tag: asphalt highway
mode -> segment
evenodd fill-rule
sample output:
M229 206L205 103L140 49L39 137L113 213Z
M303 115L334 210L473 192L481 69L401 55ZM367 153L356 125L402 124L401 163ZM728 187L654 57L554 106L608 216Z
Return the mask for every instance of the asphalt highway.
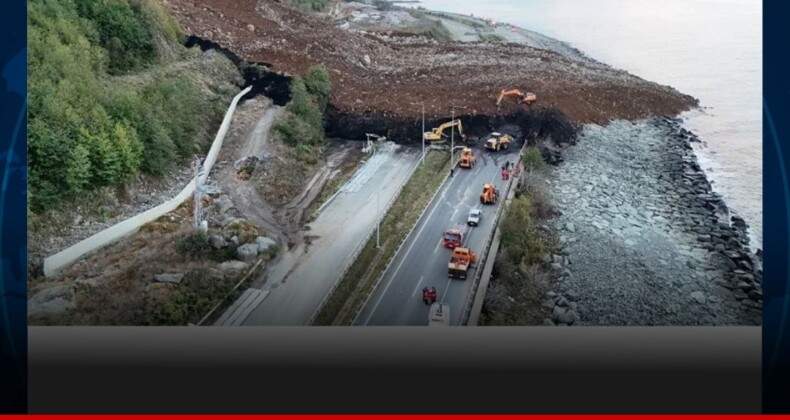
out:
M493 220L498 207L504 202L504 192L508 182L501 179L501 168L506 161L515 162L519 149L514 143L508 151L492 152L475 147L476 165L471 169L456 168L454 176L445 182L388 268L378 286L355 321L354 325L428 326L429 306L422 301L423 287L437 287L437 301L449 305L451 325L460 325L463 311L472 291L473 278L479 268L477 263L470 270L466 279L449 279L448 266L451 250L444 247L442 239L446 229L459 224L465 227L469 211L473 208L483 208L479 227L468 227L463 244L479 255L494 227ZM500 194L495 205L482 205L479 198L485 183L494 183Z

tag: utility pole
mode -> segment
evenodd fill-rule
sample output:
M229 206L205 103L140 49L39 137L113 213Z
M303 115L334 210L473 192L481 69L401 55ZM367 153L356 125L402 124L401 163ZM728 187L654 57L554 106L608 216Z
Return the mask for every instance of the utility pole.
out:
M377 201L376 199L377 207L377 213L376 211L377 218L377 222L376 233L377 243L376 248L379 249L381 248L380 243L380 223L381 217L380 219L379 200L379 193L380 189L381 188L377 187L377 195L376 193Z
M425 156L425 141L424 137L425 129L425 118L424 103L422 103L422 152L421 163L424 164Z
M454 111L455 107L453 107L452 110L452 117L451 134L451 138L450 159L450 167L451 173L452 173L454 166L453 158L454 154L454 133L455 129L454 124Z

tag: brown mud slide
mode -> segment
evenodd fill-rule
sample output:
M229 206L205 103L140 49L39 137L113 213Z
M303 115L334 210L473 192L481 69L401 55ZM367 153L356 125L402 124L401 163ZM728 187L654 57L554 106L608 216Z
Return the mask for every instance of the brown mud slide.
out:
M698 104L696 100L669 87L656 84L591 60L577 61L554 52L513 43L440 43L420 37L402 37L352 32L336 27L331 16L300 12L284 2L261 0L169 0L167 5L177 18L187 34L210 40L230 50L245 60L267 64L272 70L286 74L305 74L310 65L323 64L329 69L333 90L327 117L328 135L333 132L332 121L351 117L370 121L360 132L368 128L389 129L405 124L417 127L423 102L428 120L446 119L456 105L456 115L510 115L522 109L512 98L506 99L500 109L494 104L501 89L519 88L537 93L538 100L533 109L555 108L573 122L604 124L613 119L639 119L654 115L674 115Z

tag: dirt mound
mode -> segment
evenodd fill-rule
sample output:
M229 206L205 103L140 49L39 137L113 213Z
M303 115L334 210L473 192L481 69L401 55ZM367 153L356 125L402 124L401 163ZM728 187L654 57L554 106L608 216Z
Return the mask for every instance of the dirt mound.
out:
M599 63L575 61L553 52L518 44L438 43L424 38L388 36L348 31L335 26L331 17L300 12L283 3L264 0L169 0L167 5L177 18L187 34L208 39L232 51L244 60L265 63L274 70L288 74L304 74L311 65L324 64L330 71L333 87L331 104L337 115L369 114L377 119L414 118L421 114L420 104L425 103L426 118L442 118L450 114L453 105L458 115L507 115L522 107L511 98L498 110L494 101L502 88L523 88L537 93L538 101L534 108L556 108L573 121L603 123L616 118L637 119L653 115L675 114L696 105L696 100L669 87L658 85Z

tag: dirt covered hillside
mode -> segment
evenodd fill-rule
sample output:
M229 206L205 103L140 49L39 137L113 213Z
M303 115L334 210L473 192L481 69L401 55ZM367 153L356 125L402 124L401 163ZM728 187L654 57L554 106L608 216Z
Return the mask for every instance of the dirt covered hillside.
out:
M512 43L441 43L421 37L398 37L346 30L336 27L331 16L300 12L286 3L272 0L167 0L166 5L177 18L186 34L208 39L225 47L247 60L266 63L275 71L302 75L310 66L323 63L330 71L333 89L331 104L335 112L348 115L369 113L385 118L411 118L420 115L420 103L424 103L427 115L434 117L449 115L453 106L461 107L457 114L510 114L519 108L512 99L498 110L494 103L501 88L519 88L535 92L538 96L537 108L552 107L560 110L576 123L604 123L615 118L636 119L650 115L675 114L696 105L695 99L666 86L655 84L600 63L573 60L553 52Z

